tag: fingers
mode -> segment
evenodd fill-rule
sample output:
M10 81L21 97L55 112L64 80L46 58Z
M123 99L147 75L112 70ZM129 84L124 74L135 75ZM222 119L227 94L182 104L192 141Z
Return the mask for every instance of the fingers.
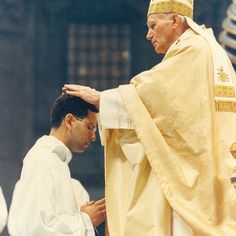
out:
M106 218L106 210L101 211L97 212L97 213L96 217L100 220L98 221L104 221Z
M94 206L96 211L99 213L106 212L106 205L104 204L100 205L96 205Z
M105 203L105 198L103 198L96 201L97 204L101 204Z
M106 209L101 210L97 209L92 221L93 221L94 226L96 226L102 223L106 218Z
M65 88L69 90L76 90L82 88L80 87L84 87L86 86L82 86L77 84L64 84L64 88Z
M104 222L105 218L106 220L107 215L106 214L106 210L103 210L99 212L100 216Z
M81 92L77 91L64 90L66 91L63 91L67 94L74 96L81 97Z
M87 206L94 204L95 201L93 200L88 202L87 201Z
M64 91L76 91L87 90L91 90L93 89L87 86L84 86L76 84L65 84L62 89Z
M106 207L105 198L104 198L102 199L101 199L97 201L94 203L96 206L96 208L98 212L102 212L106 211Z
M84 86L72 84L65 84L62 89L63 92L73 96L76 96L81 98L87 102L94 105L99 109L100 96L100 92L87 86Z
M89 206L93 205L96 206L97 209L105 209L106 204L105 203L105 198L104 198L97 200L98 201L92 200L90 201L85 203L85 204L82 205L84 206Z
M91 201L89 201L83 204L81 207L86 207L94 204L95 201L93 200Z
M84 91L92 93L90 92L95 91L97 90L90 88L92 87L86 86L85 86L74 84L65 84L62 89L62 91L75 91L79 92Z
M71 85L66 84L62 87L62 91L66 93L69 91L78 91L80 86L79 85L69 84Z
M86 96L91 95L91 91L94 90L90 88L85 86L76 85L72 84L68 85L67 84L63 86L62 90L63 92L73 96L77 96L83 98L83 96Z
M99 212L105 210L106 208L105 202L104 204L96 205L96 208Z
M91 201L86 203L86 206L82 205L85 206L80 210L88 214L92 222L92 223L95 227L101 223L106 219L106 211L105 198L103 198L96 201Z

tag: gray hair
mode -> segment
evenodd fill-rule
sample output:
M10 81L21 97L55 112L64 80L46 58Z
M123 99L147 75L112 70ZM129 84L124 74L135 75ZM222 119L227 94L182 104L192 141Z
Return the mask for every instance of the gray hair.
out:
M163 13L163 15L165 15L167 19L170 19L173 14L177 15L180 19L182 22L183 23L187 22L186 21L186 18L183 16L178 14L172 13Z

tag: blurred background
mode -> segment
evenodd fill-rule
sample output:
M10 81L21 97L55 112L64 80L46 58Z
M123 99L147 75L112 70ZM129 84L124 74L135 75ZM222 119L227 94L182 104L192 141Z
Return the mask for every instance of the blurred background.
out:
M9 207L15 183L19 177L23 158L27 151L41 135L48 134L49 130L49 110L52 102L61 92L61 88L64 83L78 83L90 86L99 90L116 87L120 84L127 83L132 76L155 65L160 61L161 57L156 55L150 44L145 38L147 30L146 23L146 16L149 0L34 0L0 0L0 128L0 184ZM70 164L72 176L80 180L90 193L92 199L104 197L103 150L98 136L96 143L91 145L89 149L82 154L76 155ZM212 27L217 38L222 30L222 23L226 16L226 11L232 0L195 0L195 21L200 24L204 23L208 27ZM100 235L104 235L102 225L99 229ZM2 235L8 235L6 229Z

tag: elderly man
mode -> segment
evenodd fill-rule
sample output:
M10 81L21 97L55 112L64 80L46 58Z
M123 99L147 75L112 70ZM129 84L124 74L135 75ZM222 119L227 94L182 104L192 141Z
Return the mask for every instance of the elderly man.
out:
M232 236L236 236L236 191L230 182L230 178L236 164L230 153L230 146L236 138L236 119L235 74L231 64L225 52L216 41L211 30L199 26L191 19L193 15L193 0L151 0L147 16L147 23L148 29L147 38L153 45L156 52L165 54L164 60L151 69L141 73L132 79L130 85L123 85L116 89L105 91L101 93L93 89L77 85L65 85L63 90L70 94L78 96L99 107L101 126L104 131L103 142L105 146L106 166L106 200L109 232L111 236Z
M80 98L64 94L57 99L51 109L51 130L50 135L41 137L31 149L25 157L20 179L17 183L14 191L12 203L10 208L8 224L9 234L14 236L95 236L94 226L95 227L104 221L106 215L105 210L105 199L84 203L88 198L86 193L80 183L71 178L68 164L72 157L71 152L83 152L95 138L96 124L96 107L86 102Z

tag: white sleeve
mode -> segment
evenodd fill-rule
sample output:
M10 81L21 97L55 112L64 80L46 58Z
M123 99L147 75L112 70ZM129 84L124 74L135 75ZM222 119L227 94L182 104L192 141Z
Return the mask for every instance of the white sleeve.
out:
M7 219L7 208L4 196L2 192L1 186L0 188L0 233L1 233L6 225Z
M85 213L78 211L75 212L71 211L67 201L69 198L59 202L57 200L54 176L49 171L38 168L38 169L24 173L25 174L16 185L13 196L12 202L9 213L8 226L9 234L13 236L87 236L95 236L94 228L88 215ZM58 203L62 206L59 211L58 207Z
M104 144L104 130L107 129L133 129L133 127L132 123L130 119L124 103L122 99L119 94L117 89L109 89L111 90L106 90L102 92L101 91L100 98L99 110L98 123L98 127L101 143L103 146Z
M77 204L79 207L80 209L81 205L82 205L89 201L90 201L89 195L85 188L83 186L80 182L79 180L75 179L72 178L72 183L75 194L75 196Z
M111 90L107 90L103 91L100 95L100 99L99 112L100 123L103 128L120 129L133 129L131 120L130 119L124 103L119 94L117 89L109 89Z

